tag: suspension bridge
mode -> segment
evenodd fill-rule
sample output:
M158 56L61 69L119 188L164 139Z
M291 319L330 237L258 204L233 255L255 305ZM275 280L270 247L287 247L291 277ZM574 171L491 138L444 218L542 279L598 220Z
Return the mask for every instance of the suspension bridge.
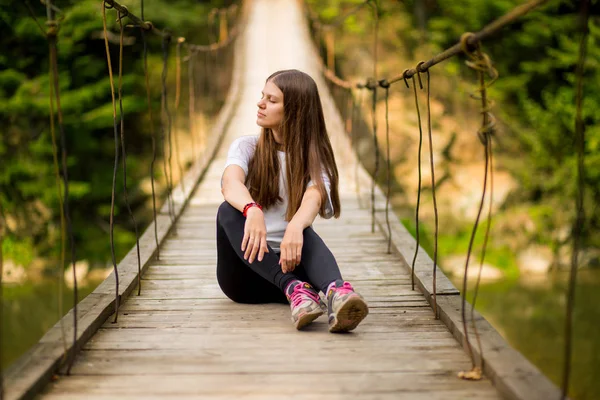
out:
M507 343L483 317L463 303L459 292L415 241L393 213L388 212L388 199L357 158L347 131L349 120L338 111L328 84L353 87L324 66L313 43L302 5L294 0L253 0L244 2L235 31L227 41L235 57L226 58L232 70L227 97L203 143L203 151L170 194L151 225L111 275L71 311L3 375L5 399L38 398L50 399L155 398L260 399L469 399L559 399L561 391ZM319 86L328 128L340 172L341 219L337 220L316 220L314 226L338 260L343 274L369 302L370 315L353 334L329 335L326 320L318 320L305 331L297 332L289 321L289 308L284 305L246 305L233 303L223 295L216 282L215 216L222 199L219 183L229 144L239 136L257 133L254 107L267 75L278 69L297 68L310 74ZM406 70L398 80L412 78L433 64L422 63L416 70ZM393 80L364 82L363 87L378 85L386 89ZM115 1L106 2L141 25L145 21L126 14ZM466 331L465 314L470 316L478 332ZM467 378L477 378L478 368L483 371L482 379L459 379L459 372L464 371ZM195 48L199 51L218 51L220 45ZM74 341L64 349L64 338L74 336ZM490 122L484 117L483 137ZM414 275L410 264L415 254Z

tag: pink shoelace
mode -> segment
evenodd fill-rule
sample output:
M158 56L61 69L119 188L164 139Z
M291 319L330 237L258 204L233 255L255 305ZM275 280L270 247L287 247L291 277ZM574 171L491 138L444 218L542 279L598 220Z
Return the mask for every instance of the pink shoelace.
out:
M318 303L319 301L319 297L317 293L308 289L304 287L304 284L299 284L294 287L294 290L290 296L291 302L293 307L297 307L305 300L305 296L307 296L311 299Z
M332 291L341 295L346 294L353 293L354 289L353 288L349 282L344 281L343 285L337 288L334 284L329 291L330 292L332 292ZM328 296L329 296L329 293L328 292Z
M333 289L341 294L347 294L351 292L354 292L353 288L349 282L344 282L342 286L340 287L335 287L334 285Z

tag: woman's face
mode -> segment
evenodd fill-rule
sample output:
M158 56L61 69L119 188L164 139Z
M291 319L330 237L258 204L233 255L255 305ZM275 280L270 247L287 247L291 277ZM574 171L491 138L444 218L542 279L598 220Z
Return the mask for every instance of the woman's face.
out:
M270 81L267 81L263 89L261 98L257 104L258 108L257 117L257 123L260 127L278 130L283 120L284 113L283 100L283 93L275 84Z

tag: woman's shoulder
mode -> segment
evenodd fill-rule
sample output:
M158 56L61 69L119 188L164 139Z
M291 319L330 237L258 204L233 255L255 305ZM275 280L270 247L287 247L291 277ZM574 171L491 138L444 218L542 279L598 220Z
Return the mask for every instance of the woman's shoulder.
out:
M260 136L256 134L254 135L243 135L235 139L232 143L232 145L239 145L237 146L244 144L255 145L258 141L259 137Z
M244 135L235 139L231 144L229 150L228 156L230 157L242 159L249 159L253 154L256 148L259 136L257 135Z

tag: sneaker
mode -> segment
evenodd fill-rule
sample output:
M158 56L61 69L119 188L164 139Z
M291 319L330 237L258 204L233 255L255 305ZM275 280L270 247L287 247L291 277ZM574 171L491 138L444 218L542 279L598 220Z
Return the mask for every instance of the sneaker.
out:
M309 324L324 313L325 306L322 302L317 291L309 284L305 282L297 281L290 284L286 291L286 296L290 304L292 321L297 329L299 330Z
M329 332L347 332L355 329L358 325L368 314L368 307L362 296L355 292L350 283L340 280L336 280L333 286L328 290L327 297L328 306L329 328Z

